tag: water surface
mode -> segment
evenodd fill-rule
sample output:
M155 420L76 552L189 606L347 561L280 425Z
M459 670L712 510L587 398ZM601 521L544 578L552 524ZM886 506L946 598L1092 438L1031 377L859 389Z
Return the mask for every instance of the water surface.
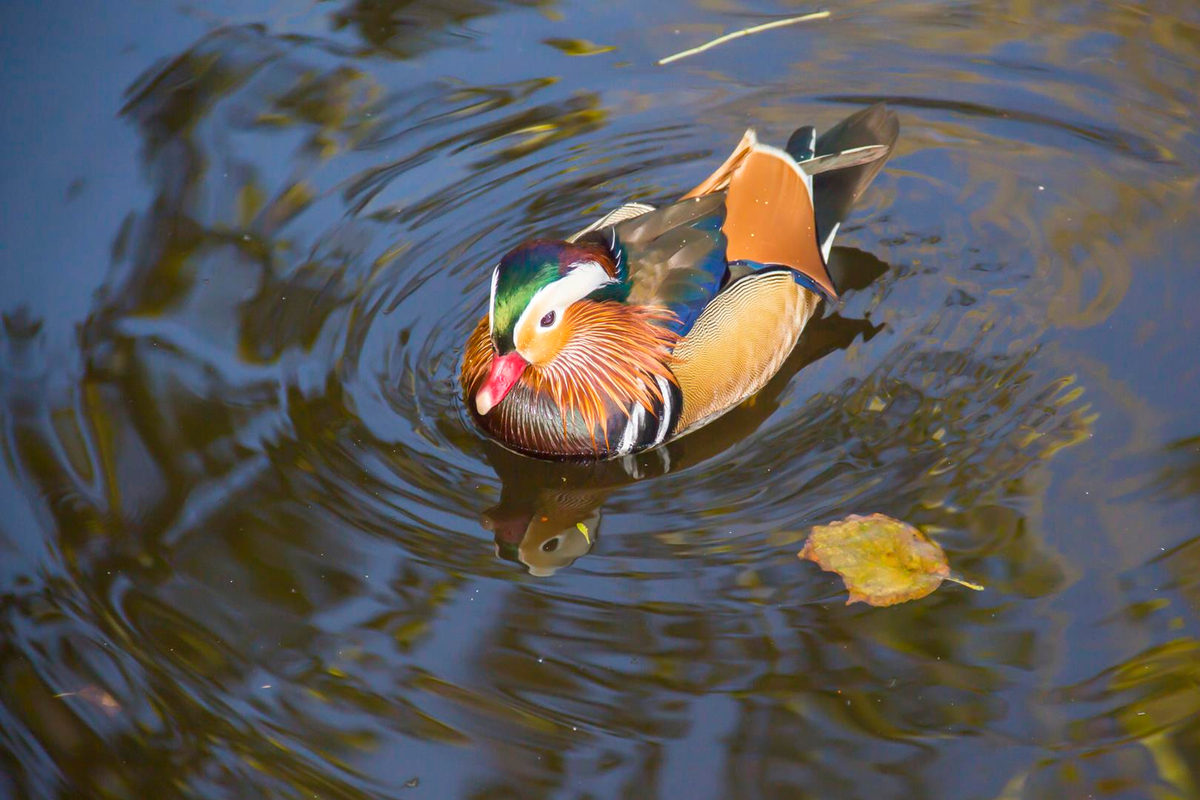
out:
M484 0L287 2L98 6L67 12L17 2L0 11L4 55L0 331L0 797L445 797L1200 798L1200 296L1200 135L1196 130L1200 13L1192 2L852 2L830 6L832 19L761 34L661 68L656 59L735 29L813 9L785 2L586 3ZM531 235L572 232L624 200L665 203L704 177L750 125L776 143L805 122L824 127L878 99L901 115L900 147L838 239L831 266L843 289L765 391L706 429L625 465L563 466L524 460L482 440L466 422L455 383L462 345L485 306L489 269L506 250ZM873 511L919 524L982 594L947 585L925 600L889 609L846 606L840 581L795 557L810 525Z

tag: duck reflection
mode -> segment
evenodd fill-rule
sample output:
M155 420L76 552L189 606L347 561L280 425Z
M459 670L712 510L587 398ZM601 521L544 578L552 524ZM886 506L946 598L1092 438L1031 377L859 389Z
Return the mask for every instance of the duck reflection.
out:
M482 514L481 525L494 534L497 557L523 565L532 576L549 577L593 550L600 534L603 504L614 490L698 464L723 452L753 434L778 407L781 395L797 372L831 352L849 347L858 337L867 342L883 328L867 319L847 318L836 312L810 321L797 346L774 378L756 395L701 430L656 449L616 460L593 463L561 463L532 459L512 452L488 440L486 457L502 482L500 503ZM845 297L870 285L887 271L887 265L869 253L846 247L834 249L829 269Z
M482 519L484 528L494 533L497 557L525 565L532 576L543 577L553 575L558 569L568 566L591 550L599 533L601 514L600 508L612 489L585 489L556 491L548 489L523 496L518 499L506 495L496 507L484 513Z

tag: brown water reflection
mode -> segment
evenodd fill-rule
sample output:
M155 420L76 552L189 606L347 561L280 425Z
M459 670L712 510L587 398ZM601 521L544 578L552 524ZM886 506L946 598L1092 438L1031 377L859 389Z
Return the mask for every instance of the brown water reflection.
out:
M53 47L9 33L13 62L114 75L136 60L136 78L44 131L20 123L50 99L14 75L5 194L29 198L2 237L21 263L5 274L0 390L5 470L0 500L0 797L260 796L1196 797L1200 783L1200 633L1195 318L1200 142L1194 122L1200 19L1191 5L1013 3L849 3L828 22L744 40L662 69L652 61L728 29L799 11L788 3L660 4L614 9L562 3L331 3L120 16L53 31ZM772 141L806 120L823 126L879 98L902 114L901 148L833 252L845 298L811 325L801 346L764 392L701 432L626 462L574 467L525 460L478 438L459 407L454 379L466 334L483 309L488 264L534 232L572 230L626 198L661 202L704 173L750 123ZM874 510L921 525L983 594L946 587L920 602L885 610L845 607L838 580L795 559L808 525ZM90 50L108 24L142 45L120 56ZM579 39L616 48L581 59L551 42ZM57 185L65 135L87 156Z

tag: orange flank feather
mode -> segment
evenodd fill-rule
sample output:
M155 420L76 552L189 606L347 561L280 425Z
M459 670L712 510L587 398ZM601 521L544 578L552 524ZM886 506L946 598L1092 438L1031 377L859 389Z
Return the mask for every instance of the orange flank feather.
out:
M572 415L578 415L590 437L592 452L599 454L601 441L606 451L612 450L607 423L612 414L630 415L637 404L653 415L656 403L661 408L664 399L657 378L677 384L668 364L679 336L663 324L675 320L675 314L658 306L629 306L613 301L580 301L569 307L563 320L562 346L554 357L542 364L529 364L518 384L553 403L561 417L564 446L568 446L568 424ZM465 401L469 408L496 354L488 332L487 316L478 323L466 347L462 373ZM503 400L492 413L480 420L485 427L520 424Z
M789 266L810 278L832 297L837 295L818 246L814 209L809 189L802 174L791 157L781 151L765 151L756 149L747 156L733 175L727 191L725 224L722 229L727 238L727 259Z
M743 260L787 266L810 278L833 299L838 297L819 248L810 179L806 177L793 158L784 151L758 143L753 130L749 130L726 161L703 182L685 195L682 199L694 198L725 190L726 219L721 229L727 240L726 255L729 261Z

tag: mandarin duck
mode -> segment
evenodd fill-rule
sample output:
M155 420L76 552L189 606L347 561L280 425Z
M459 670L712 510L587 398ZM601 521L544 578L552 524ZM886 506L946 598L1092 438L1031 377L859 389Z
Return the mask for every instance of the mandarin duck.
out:
M810 125L794 131L784 150L760 143L751 128L717 170L678 201L657 209L641 203L627 203L565 240L540 239L521 244L504 256L492 271L488 309L466 343L461 378L464 402L477 426L505 447L525 455L558 460L605 460L653 448L701 428L761 389L783 364L822 300L839 297L826 265L834 237L856 201L888 159L899 135L898 119L881 103L852 115L819 137Z

